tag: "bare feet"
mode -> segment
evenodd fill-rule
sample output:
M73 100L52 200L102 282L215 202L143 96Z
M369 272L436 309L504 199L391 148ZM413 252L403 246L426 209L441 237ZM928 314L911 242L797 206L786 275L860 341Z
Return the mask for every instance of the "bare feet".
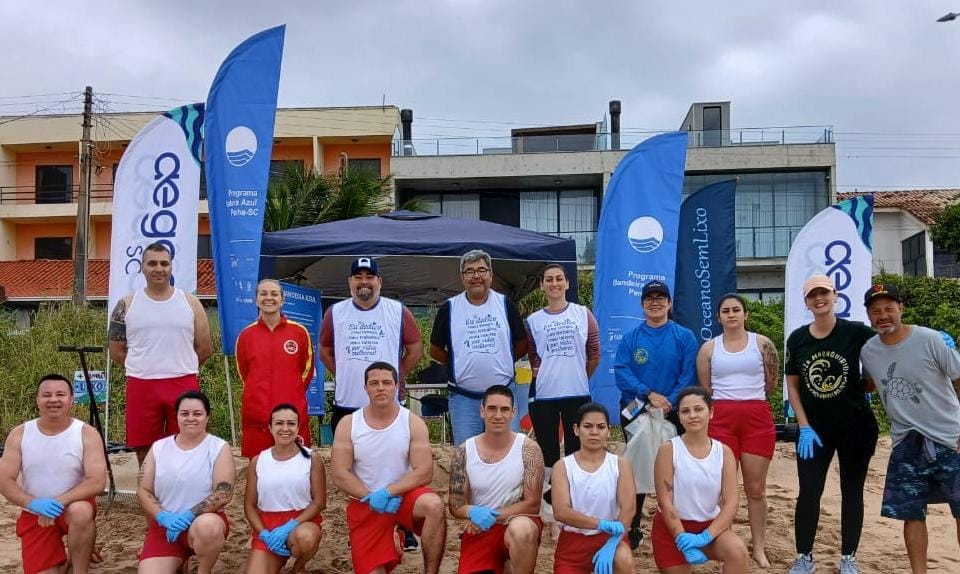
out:
M754 549L753 556L753 560L762 568L766 568L770 567L770 563L765 554L764 549Z
M291 574L306 574L307 570L306 569L306 561L301 558L297 558L294 563L290 571Z

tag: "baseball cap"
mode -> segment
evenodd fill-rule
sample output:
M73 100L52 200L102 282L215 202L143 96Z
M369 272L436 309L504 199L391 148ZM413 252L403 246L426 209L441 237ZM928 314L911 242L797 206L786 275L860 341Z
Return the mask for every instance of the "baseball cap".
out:
M819 274L814 274L807 278L803 285L803 295L805 299L810 292L818 288L822 288L832 292L836 290L836 287L829 277L823 274L817 273Z
M654 293L659 293L669 298L671 297L668 286L664 283L658 280L652 280L644 285L641 295L641 300Z
M351 276L362 270L367 270L374 275L379 276L377 262L369 257L359 257L351 264Z
M864 299L864 305L869 306L872 302L878 298L884 297L892 299L898 302L902 302L897 285L890 283L880 283L873 285L865 292Z

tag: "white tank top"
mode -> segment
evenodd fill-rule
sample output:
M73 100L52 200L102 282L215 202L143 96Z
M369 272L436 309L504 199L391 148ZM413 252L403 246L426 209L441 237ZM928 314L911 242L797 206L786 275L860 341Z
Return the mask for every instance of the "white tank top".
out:
M527 320L529 331L534 340L541 362L536 383L536 399L551 399L586 396L590 394L586 369L586 344L588 336L588 313L585 307L569 302L566 309L558 313L552 313L543 308L529 316Z
M670 439L673 446L674 482L674 506L680 519L704 522L713 520L720 512L719 504L722 484L723 458L723 446L721 442L711 439L711 449L706 458L699 459L690 454L683 441L681 436Z
M757 344L757 333L748 332L748 342L744 349L735 353L727 351L723 344L723 335L714 338L714 347L711 356L711 375L712 397L717 400L765 400L765 374L763 360Z
M33 497L48 498L55 497L71 489L84 480L83 466L82 421L74 418L67 429L55 435L42 434L35 419L25 422L21 445L21 487Z
M171 297L162 301L153 300L141 290L135 291L125 317L127 342L127 354L125 364L126 375L144 379L154 379L178 377L198 373L198 360L194 346L194 313L182 289L176 289Z
M213 490L213 470L215 461L227 443L218 437L209 433L200 444L189 450L183 450L175 442L176 434L156 441L152 447L155 464L154 490L161 507L165 510L176 513L188 510L209 496Z
M410 435L409 411L403 407L399 407L399 411L393 422L384 429L377 430L369 427L365 420L365 409L361 409L351 414L352 420L351 437L354 449L354 459L353 472L369 491L376 491L396 481L410 471L409 455Z
M273 512L302 510L308 506L312 500L310 477L312 461L299 453L287 460L279 461L274 458L271 447L260 453L257 463L257 478L258 508L262 511Z
M567 475L571 505L572 509L588 516L603 520L619 520L618 494L619 466L618 455L606 453L604 461L598 469L590 473L580 467L573 454L563 458ZM577 528L563 524L563 529L584 534L590 536L598 534L598 530Z
M450 299L450 346L453 365L454 384L459 387L472 392L481 393L494 384L508 385L514 379L514 365L511 336L506 309L505 296L490 289L486 302L481 305L474 305L467 300L465 292Z
M331 308L334 334L336 373L335 395L334 399L337 406L360 409L370 403L364 388L364 370L375 361L385 361L399 370L401 350L401 340L403 305L397 301L380 296L378 303L368 311L358 308L351 299L339 302Z
M520 501L523 497L523 483L524 473L522 451L525 434L516 433L514 442L507 454L499 462L487 463L480 459L476 445L476 437L468 438L465 444L465 468L470 488L470 500L472 504L498 509Z

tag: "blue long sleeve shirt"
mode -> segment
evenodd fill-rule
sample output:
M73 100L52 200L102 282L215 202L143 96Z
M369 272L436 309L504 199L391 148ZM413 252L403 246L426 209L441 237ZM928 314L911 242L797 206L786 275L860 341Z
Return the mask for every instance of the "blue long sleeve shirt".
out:
M654 392L666 396L673 408L677 408L677 396L682 389L696 384L696 361L699 345L693 333L688 329L669 320L660 327L651 327L644 322L623 337L618 346L614 367L616 383L621 392L621 402L625 403L637 398L645 402L649 393Z

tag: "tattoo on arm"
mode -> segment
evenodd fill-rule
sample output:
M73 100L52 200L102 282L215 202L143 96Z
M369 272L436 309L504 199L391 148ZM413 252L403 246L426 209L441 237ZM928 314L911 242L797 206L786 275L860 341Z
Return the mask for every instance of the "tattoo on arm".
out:
M541 450L534 440L527 438L524 442L522 450L522 457L525 489L534 489L539 491L543 489L544 473L544 462Z
M454 450L450 477L449 482L449 505L452 511L455 511L467 504L466 497L466 484L465 451L465 446L461 445Z
M232 497L234 485L228 482L220 482L214 489L209 496L202 501L189 509L196 515L206 512L216 512L226 506Z
M125 300L121 299L116 306L110 318L108 338L112 341L126 342L127 338L126 334L125 317L127 309Z
M778 354L770 339L764 338L761 345L761 352L763 359L765 374L765 380L768 386L774 385L779 377L779 359Z

